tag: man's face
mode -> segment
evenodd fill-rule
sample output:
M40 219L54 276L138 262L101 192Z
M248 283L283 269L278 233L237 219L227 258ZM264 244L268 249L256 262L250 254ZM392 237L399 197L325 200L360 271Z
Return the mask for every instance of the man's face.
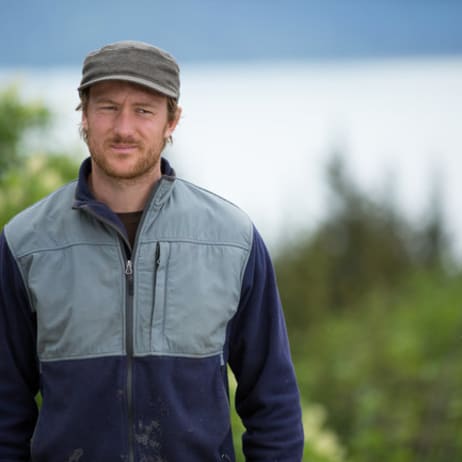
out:
M173 132L178 120L168 122L167 111L167 97L153 92L141 86L121 81L107 81L95 84L90 89L87 108L82 113L82 128L86 132L88 145L95 168L108 177L121 180L132 180L144 177L151 177L156 180L160 175L160 157L166 141Z

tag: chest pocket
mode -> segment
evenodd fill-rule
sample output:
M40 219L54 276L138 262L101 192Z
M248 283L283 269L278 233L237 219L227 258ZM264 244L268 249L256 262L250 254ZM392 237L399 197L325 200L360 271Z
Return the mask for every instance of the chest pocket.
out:
M243 268L246 257L246 250L234 245L191 242L158 242L140 246L135 266L135 297L136 317L135 348L137 354L160 354L202 357L216 354L221 351L225 340L227 324L236 312L239 303Z

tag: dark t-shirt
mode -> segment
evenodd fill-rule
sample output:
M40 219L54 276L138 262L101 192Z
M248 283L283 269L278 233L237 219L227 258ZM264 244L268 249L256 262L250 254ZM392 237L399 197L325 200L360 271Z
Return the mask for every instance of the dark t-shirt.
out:
M120 213L117 214L120 219L126 228L130 244L133 247L138 226L143 212L141 211L136 211L138 212Z

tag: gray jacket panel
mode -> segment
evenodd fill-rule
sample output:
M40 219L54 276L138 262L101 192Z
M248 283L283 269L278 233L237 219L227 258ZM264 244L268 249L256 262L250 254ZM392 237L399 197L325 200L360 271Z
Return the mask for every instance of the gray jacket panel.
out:
M224 344L227 324L236 312L239 303L242 279L252 245L253 229L250 220L240 209L213 194L182 180L162 179L154 196L146 208L138 233L133 256L134 279L133 312L134 354L203 357L220 353ZM81 209L73 209L75 183L70 183L17 216L5 228L5 236L22 274L32 307L37 313L39 358L44 361L126 354L126 258L120 234L104 220Z

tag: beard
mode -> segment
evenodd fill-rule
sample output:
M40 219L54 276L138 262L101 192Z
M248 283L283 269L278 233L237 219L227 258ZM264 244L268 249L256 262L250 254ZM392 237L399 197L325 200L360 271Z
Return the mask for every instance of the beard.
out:
M142 141L129 137L124 138L120 136L116 135L100 143L97 142L92 135L91 130L87 130L85 134L85 140L89 149L92 159L98 168L108 177L114 180L123 181L134 181L148 176L158 168L160 172L160 162L161 154L165 146L166 141L154 143L147 147ZM111 146L114 145L128 145L137 152L127 154L119 154L112 152Z

